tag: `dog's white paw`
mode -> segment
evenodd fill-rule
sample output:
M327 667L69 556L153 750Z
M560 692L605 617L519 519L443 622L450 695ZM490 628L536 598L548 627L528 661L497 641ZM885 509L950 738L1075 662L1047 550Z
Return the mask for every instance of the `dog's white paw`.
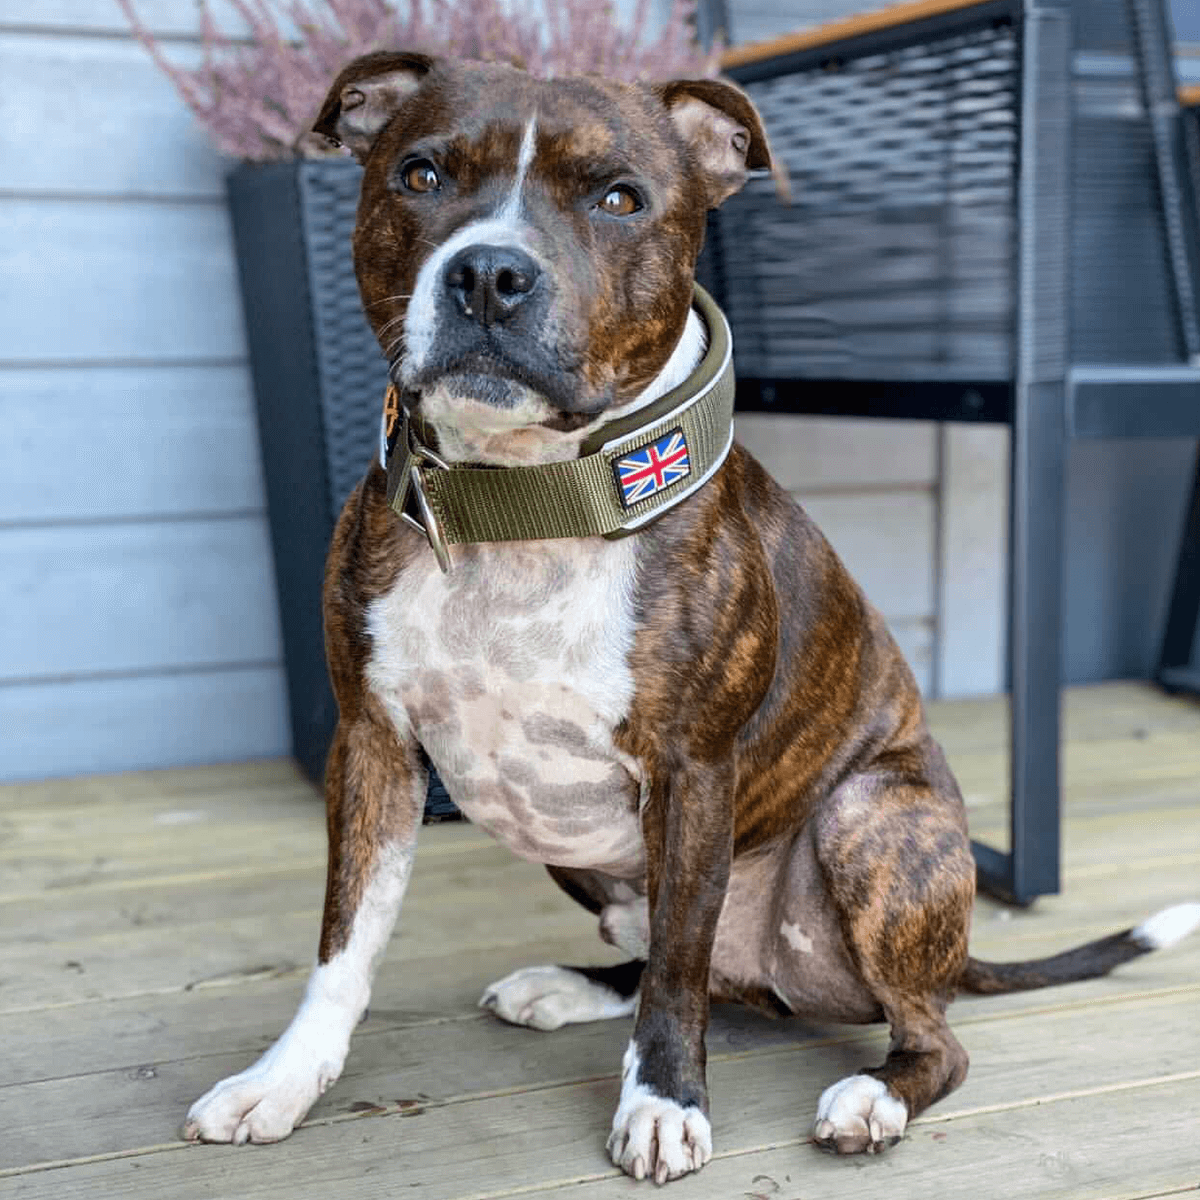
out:
M660 1184L698 1170L708 1161L712 1153L711 1125L708 1119L698 1108L681 1106L674 1101L656 1096L646 1088L634 1089L641 1095L626 1097L624 1089L607 1146L612 1162L637 1180L650 1177Z
M568 968L550 965L523 968L492 984L485 991L478 1004L511 1023L545 1031L554 1030L565 1024L586 1022L626 1016L635 1012L636 997L622 997L612 989Z
M841 1154L862 1153L879 1153L902 1140L909 1115L905 1103L890 1093L882 1081L872 1076L857 1074L839 1081L826 1089L820 1096L813 1137L818 1146Z
M258 1063L240 1074L223 1079L190 1107L181 1132L186 1140L240 1144L276 1142L289 1136L319 1097L339 1077L340 1066L330 1063L309 1068L287 1067L278 1055L273 1063L270 1051Z
M654 1090L637 1081L640 1058L632 1041L624 1057L621 1095L606 1148L613 1163L638 1180L649 1177L660 1184L700 1169L712 1155L711 1125L706 1115L696 1106L685 1106L656 1094Z

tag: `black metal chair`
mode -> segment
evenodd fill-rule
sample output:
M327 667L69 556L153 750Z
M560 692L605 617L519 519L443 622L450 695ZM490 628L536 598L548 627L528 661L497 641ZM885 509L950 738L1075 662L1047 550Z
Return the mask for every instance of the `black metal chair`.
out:
M1182 531L1170 604L1156 674L1158 680L1166 690L1200 694L1200 667L1194 663L1193 656L1200 618L1200 447L1198 447L1192 489ZM1184 162L1189 172L1193 204L1200 198L1200 85L1178 93L1184 113L1181 128Z
M947 0L931 15L928 3L736 50L726 56L725 73L740 81L764 113L775 149L791 175L795 200L790 208L777 203L770 180L757 180L713 216L701 274L723 305L735 330L741 410L1006 422L1012 425L1010 526L1011 851L975 844L981 887L1021 904L1060 888L1059 766L1064 464L1070 438L1200 436L1200 324L1194 283L1200 278L1200 171L1185 139L1162 0ZM1200 598L1200 483L1170 629L1186 627L1188 653ZM1164 682L1177 681L1184 633L1164 642ZM728 28L720 0L706 4L702 29Z

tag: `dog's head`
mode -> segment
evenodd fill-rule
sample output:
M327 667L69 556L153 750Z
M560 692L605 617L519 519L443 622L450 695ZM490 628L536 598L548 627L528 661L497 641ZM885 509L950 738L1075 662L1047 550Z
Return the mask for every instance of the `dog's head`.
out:
M507 65L456 62L407 53L379 52L352 62L335 81L313 128L347 146L365 166L353 253L363 302L396 381L454 456L498 462L570 457L583 432L634 401L663 370L684 329L707 212L743 185L749 171L772 165L762 125L750 101L734 86L714 80L682 80L656 86L612 82L593 77L542 81Z

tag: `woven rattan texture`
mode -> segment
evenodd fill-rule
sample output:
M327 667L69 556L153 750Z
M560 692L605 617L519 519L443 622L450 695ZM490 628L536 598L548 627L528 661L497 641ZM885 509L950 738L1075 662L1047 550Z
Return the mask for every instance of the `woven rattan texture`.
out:
M315 321L315 334L328 468L331 511L335 516L377 451L382 400L387 381L386 364L364 316L353 270L351 246L361 174L357 164L336 160L307 163L302 167L301 190L309 264L310 287Z
M1086 51L1076 62L1074 85L1075 105L1071 245L1072 280L1070 322L1073 362L1089 364L1169 363L1184 358L1180 320L1170 268L1170 252L1151 127L1138 74L1137 39L1127 0L1091 0L1077 10L1074 28L1077 48Z
M1014 217L1018 122L1018 40L1012 27L990 25L914 45L824 65L746 85L764 116L775 154L790 174L792 205L780 204L770 179L757 179L722 209L718 278L723 279L722 297L733 327L739 375L800 378L902 380L1004 380L1011 376L1014 311Z

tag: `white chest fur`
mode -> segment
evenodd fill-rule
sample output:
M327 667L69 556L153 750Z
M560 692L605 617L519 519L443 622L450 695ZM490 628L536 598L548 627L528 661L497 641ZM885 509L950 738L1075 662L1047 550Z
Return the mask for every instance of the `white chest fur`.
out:
M633 636L632 594L635 568L633 540L589 539L453 547L453 572L442 576L428 552L402 573L391 591L373 604L367 618L373 649L368 669L370 685L384 703L401 736L415 735L435 764L456 804L472 819L525 858L564 866L591 867L629 878L642 874L643 853L637 809L639 774L637 764L614 745L613 731L628 711L635 686L627 663Z

